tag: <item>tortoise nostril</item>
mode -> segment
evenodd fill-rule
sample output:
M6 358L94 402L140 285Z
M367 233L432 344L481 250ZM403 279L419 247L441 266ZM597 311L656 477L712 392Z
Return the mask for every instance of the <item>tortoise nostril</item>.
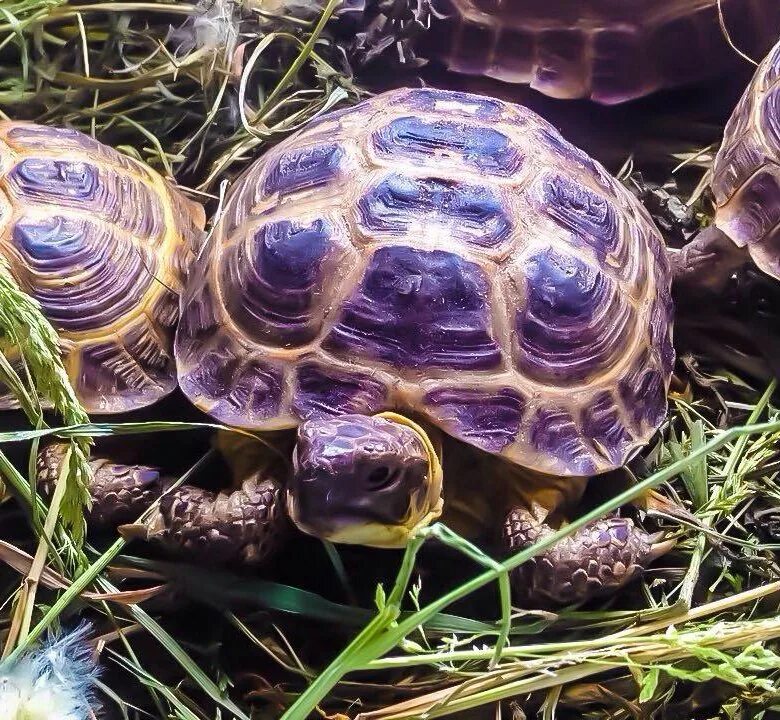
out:
M383 490L388 488L396 482L399 476L399 469L390 469L387 465L373 469L369 474L367 478L367 483L370 489L375 490Z

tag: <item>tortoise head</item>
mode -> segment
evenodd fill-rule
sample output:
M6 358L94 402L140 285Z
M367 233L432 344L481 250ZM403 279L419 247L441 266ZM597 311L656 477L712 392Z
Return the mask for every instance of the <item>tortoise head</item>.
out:
M383 416L344 415L339 417L309 420L300 426L294 456L294 473L287 492L288 513L295 524L306 533L335 542L383 547L403 547L417 529L430 523L442 513L441 470L430 440L420 427L403 417L388 413Z

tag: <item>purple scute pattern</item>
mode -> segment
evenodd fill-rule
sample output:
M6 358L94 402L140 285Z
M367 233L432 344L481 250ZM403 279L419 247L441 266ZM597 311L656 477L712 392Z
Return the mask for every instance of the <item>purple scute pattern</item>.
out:
M374 133L373 141L375 149L382 155L406 157L424 162L437 153L445 152L459 156L466 165L484 173L505 176L513 175L521 166L523 157L507 136L495 129L483 126L474 126L451 120L429 120L413 117L402 117L394 120Z
M275 193L287 194L323 185L337 176L340 164L344 156L343 148L334 143L311 146L285 153L271 166L263 182L263 191L266 196Z
M111 226L93 223L85 217L55 216L43 218L21 218L14 227L11 240L27 263L28 272L35 273L37 278L45 277L62 279L73 278L71 282L32 282L30 291L54 325L60 329L81 331L106 327L134 308L152 283L156 266L156 258L136 247L128 237L115 233ZM88 313L79 308L90 308Z
M599 260L603 261L607 253L615 252L619 239L619 226L615 209L609 201L581 184L561 175L546 175L541 182L542 203L539 208L563 227L570 231L574 242L584 241L594 249Z
M226 291L225 304L229 314L248 336L262 342L290 345L310 341L319 330L319 318L311 316L315 293L322 283L321 266L331 248L331 226L326 220L317 219L307 223L299 223L286 220L264 224L250 238L229 248L223 261L221 271L221 282Z
M616 286L605 274L571 255L549 248L537 252L525 260L522 271L526 279L526 305L517 311L516 320L520 351L519 363L522 371L537 380L564 383L579 382L609 367L622 352L634 326L634 318L628 305L620 298Z
M304 420L348 414L371 414L379 411L385 406L387 387L364 373L340 371L313 363L304 363L297 370L295 387L292 405L297 416Z
M591 452L584 443L581 435L569 413L562 409L543 409L538 412L530 426L529 434L532 446L539 452L549 457L557 460L560 468L568 473L579 475L588 475L593 473L596 468Z
M583 408L580 415L580 419L584 437L589 439L600 453L605 454L609 461L616 465L622 464L626 459L627 453L632 446L633 440L631 434L622 422L614 397L608 392L602 392L597 395L590 404Z
M427 393L424 401L432 416L442 423L452 434L490 452L499 453L516 439L521 425L527 400L516 391L510 388L503 388L496 390L473 390L449 388L440 388Z
M357 353L404 368L488 369L497 367L501 361L501 350L490 334L489 291L488 281L480 267L455 254L442 251L424 251L405 246L393 246L377 250L372 257L360 287L345 303L339 320L325 341L326 348L349 354Z
M424 223L426 227L439 224L455 237L461 237L472 244L483 247L493 247L501 243L513 230L506 209L497 195L489 187L465 184L457 181L434 178L412 178L402 175L390 175L368 191L359 202L361 224L369 230L391 232L397 234L405 234L412 222Z

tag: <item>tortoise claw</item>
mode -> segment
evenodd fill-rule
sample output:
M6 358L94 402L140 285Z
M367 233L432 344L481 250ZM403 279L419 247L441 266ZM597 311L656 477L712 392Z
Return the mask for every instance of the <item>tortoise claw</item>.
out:
M645 532L629 518L609 517L592 522L513 571L512 576L513 589L518 600L528 606L539 606L581 603L595 597L609 594L641 576L647 565L671 549L673 541L658 542L659 537ZM504 529L505 542L510 550L516 552L528 547L553 532L551 527L536 520L533 514L524 508L514 508L506 518Z

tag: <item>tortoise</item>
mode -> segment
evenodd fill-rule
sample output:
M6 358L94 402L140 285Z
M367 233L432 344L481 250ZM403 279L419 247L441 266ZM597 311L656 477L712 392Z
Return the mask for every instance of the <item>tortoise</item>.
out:
M674 257L674 264L681 283L715 291L721 290L735 270L751 260L770 277L780 280L780 43L778 43L761 63L726 125L723 142L716 155L711 172L710 187L715 203L714 223L702 231Z
M453 72L489 77L509 83L526 84L554 98L589 98L600 103L614 104L644 96L659 89L694 83L732 70L745 63L740 53L762 58L780 34L780 5L774 0L550 0L430 0L428 17L421 9L427 5L421 2L370 0L364 4L367 16L372 19L365 34L374 39L373 46L386 42L394 36L415 35L408 42L416 55L438 62ZM366 40L370 54L378 52Z
M513 549L534 541L578 499L588 478L620 468L644 445L666 417L666 396L673 368L671 274L661 237L639 202L595 161L565 140L551 125L525 107L477 95L426 89L399 89L322 117L266 153L235 182L210 237L187 268L171 262L186 277L174 345L175 372L164 334L135 356L143 372L129 377L121 364L103 364L100 384L84 375L98 370L93 363L68 359L78 392L92 413L140 406L178 386L196 407L227 426L254 431L298 430L285 489L239 457L236 492L219 496L188 486L165 495L148 534L205 553L261 562L278 542L285 514L303 531L332 541L395 548L442 514L442 447L444 491L460 489L466 515L482 502ZM140 285L117 273L108 253L120 240L117 217L104 212L128 189L131 202L142 181L120 186L118 156L85 140L74 158L75 133L13 124L2 131L20 149L5 165L1 188L14 200L1 245L14 272L61 329L77 324L86 343L110 329L115 348L100 351L111 359L129 339L116 317L102 314L99 297L73 296L70 279L94 262L133 303L146 297ZM516 588L533 602L573 602L624 585L670 545L621 516L590 524L516 575ZM115 521L165 487L156 470L98 459L94 514ZM60 253L70 244L68 225L52 221L90 177L97 178L89 207L108 242L90 256ZM187 204L156 178L150 194L157 203L167 198L168 257L187 258L197 225ZM42 481L55 477L63 448L54 444L43 452L39 465ZM53 278L31 263L36 254L59 254ZM23 231L28 212L37 218L43 206L47 232ZM27 168L54 164L58 170L29 181ZM139 252L148 251L152 234L145 225L136 239ZM173 324L173 307L165 304L165 329ZM68 209L63 216L87 223L84 214ZM49 141L23 145L20 136Z

